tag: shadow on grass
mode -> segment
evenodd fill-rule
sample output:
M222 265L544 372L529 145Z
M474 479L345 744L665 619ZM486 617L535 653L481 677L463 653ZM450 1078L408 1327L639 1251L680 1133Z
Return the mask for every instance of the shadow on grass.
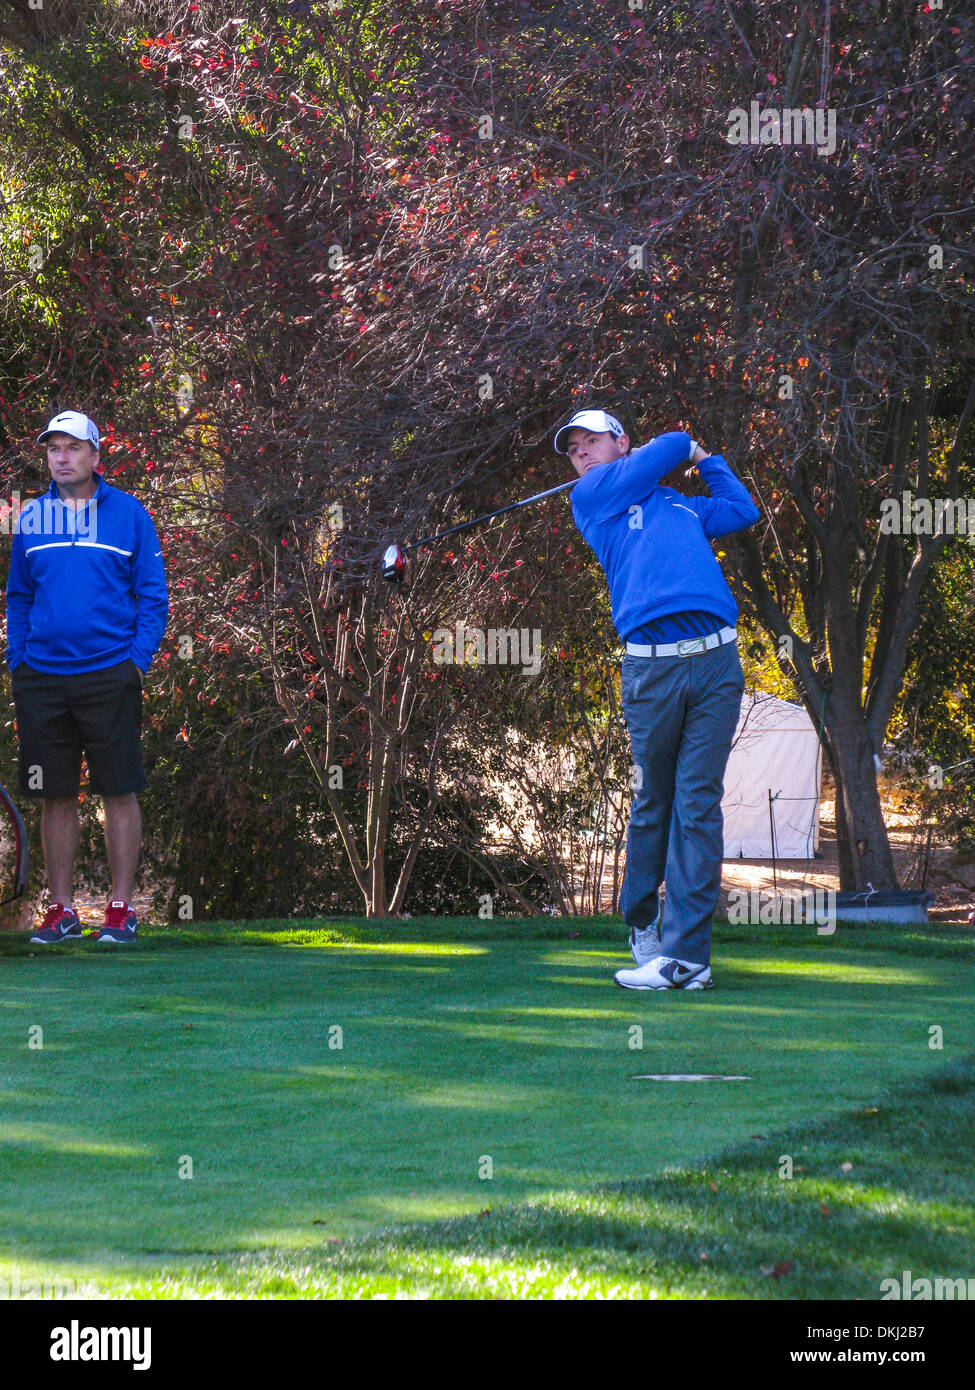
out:
M565 1192L467 1217L395 1228L349 1242L330 1254L311 1250L287 1257L240 1258L219 1266L230 1284L308 1296L309 1283L328 1296L391 1286L408 1296L583 1296L585 1290L612 1288L615 1296L880 1300L885 1278L970 1278L975 1230L975 1176L968 1161L975 1104L975 1057L937 1076L817 1124L796 1127L722 1153L704 1170L677 1170L646 1181L601 1186L588 1193Z
M333 1122L349 1153L331 1153L330 1162L358 1162L363 1113L402 1136L402 1153L415 1156L426 1113L452 1113L437 1142L448 1144L462 1118L494 1116L482 1087L472 1103L462 1092L472 1078L469 1059L458 1077L447 1043L454 1039L478 1043L476 1066L490 1077L492 1057L511 1069L503 1103L537 1115L539 1098L558 1095L564 1074L557 1067L543 1077L527 1068L552 1056L582 1060L590 1041L601 1049L608 1083L617 1084L604 1026L620 1024L614 1046L628 1059L625 1025L631 1018L666 1020L646 1058L632 1059L634 1071L710 1070L703 1043L718 1047L730 1071L740 1067L734 1039L746 1038L782 1071L808 1049L844 1051L844 1077L882 1016L889 1047L904 1036L894 994L885 1010L874 1003L876 980L864 983L812 973L805 986L787 980L788 1008L775 1011L788 1027L775 1033L748 1025L764 996L780 997L737 963L750 951L755 962L775 936L766 929L735 930L720 989L713 994L633 997L589 967L581 954L587 940L621 946L619 921L328 923L316 930L291 923L150 931L127 955L94 946L52 948L63 956L84 956L85 970L36 970L30 960L7 975L25 994L57 993L59 1003L70 985L89 1014L69 1027L58 1020L61 1039L91 1037L104 1020L107 994L95 956L115 961L113 983L131 979L134 998L109 999L113 1025L155 1114L175 1095L189 1117L199 1111L235 1147L276 1126L275 1152L305 1128ZM488 1214L400 1228L330 1248L317 1245L300 1256L269 1250L262 1258L228 1255L217 1258L219 1285L296 1296L391 1291L439 1296L878 1297L882 1277L969 1275L974 1184L958 1163L971 1150L972 1068L819 1125L726 1151L703 1171L663 1172L651 1181L556 1194L489 1210ZM331 1067L320 1073L294 1066L294 1056L310 1057L312 1068L330 1061L323 1025L321 978L327 964L345 1023L369 1026L361 1081L374 1080L395 1054L411 1078L409 1094L372 1097L357 1119L352 1089L329 1094ZM795 930L778 933L798 956L856 967L858 953L890 949L892 929L856 929L797 949ZM420 1008L397 991L378 1007L374 981L394 968L408 984L410 973L437 970L437 990ZM97 1133L102 1143L129 1142L134 1132L127 1097L100 1092ZM578 1033L550 1033L529 1003L554 979ZM81 1113L91 1116L90 1077L41 1072L56 1055L28 1054L37 1085L54 1083L75 1095ZM666 1134L670 1161L675 1130L714 1103L696 1095L678 1108L656 1096L655 1132ZM911 951L922 969L927 957L958 958L963 946L940 925L926 933L910 928ZM267 1215L263 1193L230 1214L253 1229ZM624 1165L615 1146L600 1173L640 1172L650 1162L641 1143L636 1165ZM517 957L518 970L471 987L483 966ZM244 1038L230 1035L210 1048L208 1031L249 1020ZM281 1220L293 1223L301 1188L283 1189ZM170 1265L189 1258L162 1224L150 1237L169 1240ZM614 1006L591 1036L584 1004ZM387 1169L371 1170L367 1177L377 1190L389 1188ZM162 1116L187 1144L183 1113ZM824 1088L824 1068L816 1066L801 1084ZM492 942L525 943L527 951L490 951ZM612 1123L626 1101L625 1087L613 1116L607 1109L598 1124ZM793 1159L793 1177L779 1178L783 1155ZM240 948L240 972L220 948ZM558 1186L586 1180L563 1168ZM297 1122L290 1101L311 1102ZM958 980L943 966L945 996ZM712 1136L691 1152L707 1152L720 1141ZM156 1000L142 988L156 974ZM781 973L770 970L767 984L782 986ZM77 1208L77 1220L90 1223L90 1210ZM282 1107L263 1102L282 1091Z

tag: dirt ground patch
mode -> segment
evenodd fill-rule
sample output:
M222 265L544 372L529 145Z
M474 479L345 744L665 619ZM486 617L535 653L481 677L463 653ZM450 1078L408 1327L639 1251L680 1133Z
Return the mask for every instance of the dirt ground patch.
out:
M819 889L839 891L839 871L834 802L831 788L824 783L824 797L820 804L820 833L819 856L809 860L725 859L722 864L722 885L716 913L726 915L732 890L802 893ZM956 856L953 847L934 836L930 848L929 870L925 886L937 896L928 909L928 921L965 924L975 908L975 890L951 879L950 874L943 866ZM898 882L905 887L917 887L912 878L917 859L913 825L909 818L898 814L885 804L884 811ZM611 911L612 885L606 883L601 904L602 910Z
M720 915L726 913L731 890L738 889L772 892L776 887L780 891L840 890L834 802L825 800L821 804L819 857L809 861L783 860L731 859L723 860L721 894L717 911ZM975 892L959 884L941 883L937 865L954 855L951 846L934 839L931 849L933 871L926 886L937 896L928 910L929 921L963 923L975 907ZM892 814L886 818L894 863L899 882L904 883L914 858L912 849L913 831L903 817Z

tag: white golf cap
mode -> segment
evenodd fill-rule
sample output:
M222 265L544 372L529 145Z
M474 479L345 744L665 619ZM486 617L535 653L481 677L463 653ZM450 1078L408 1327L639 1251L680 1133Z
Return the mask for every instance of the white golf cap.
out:
M43 443L50 434L57 432L65 433L75 438L89 442L97 450L100 446L100 438L98 429L94 422L84 414L74 411L65 411L52 418L44 432L37 437L37 444Z
M570 431L575 428L585 429L595 433L610 432L617 438L623 435L624 431L622 424L614 417L603 410L595 409L586 409L575 414L569 421L556 432L554 439L554 449L561 454L567 454L567 449L561 445L566 440Z

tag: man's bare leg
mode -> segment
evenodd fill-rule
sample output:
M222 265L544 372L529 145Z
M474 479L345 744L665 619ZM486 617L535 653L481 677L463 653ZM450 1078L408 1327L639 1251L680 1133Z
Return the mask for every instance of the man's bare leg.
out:
M47 875L52 901L68 905L72 903L72 890L73 871L80 840L80 827L78 811L78 797L48 798L42 801L41 836Z
M103 798L105 843L112 879L112 889L111 900L128 903L134 882L140 852L142 827L140 810L136 793Z

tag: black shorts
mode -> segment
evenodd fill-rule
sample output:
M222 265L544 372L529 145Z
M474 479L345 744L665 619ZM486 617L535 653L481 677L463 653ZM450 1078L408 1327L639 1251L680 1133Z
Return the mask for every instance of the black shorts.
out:
M131 659L97 671L73 675L53 675L39 672L22 662L12 674L19 743L19 790L24 797L65 798L77 796L80 788L81 755L84 750L89 774L89 791L100 796L118 796L143 790L147 784L141 753L142 693L139 669Z

